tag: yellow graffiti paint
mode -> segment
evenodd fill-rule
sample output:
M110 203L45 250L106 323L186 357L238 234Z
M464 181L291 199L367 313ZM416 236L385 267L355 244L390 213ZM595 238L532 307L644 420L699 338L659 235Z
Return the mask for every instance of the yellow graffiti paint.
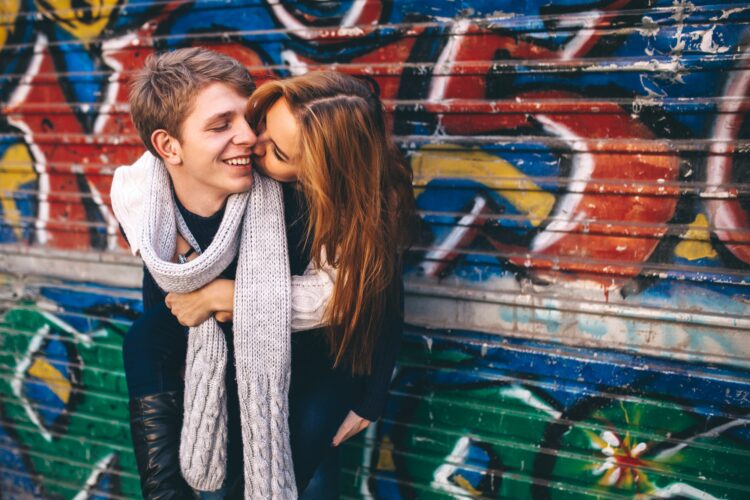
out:
M629 468L626 468L620 481L619 485L621 489L628 490L632 489L634 483L633 470Z
M20 7L20 0L5 0L0 3L0 51L3 48L13 33L15 23Z
M456 484L468 492L471 496L480 496L481 492L473 487L462 475L457 474L451 478L454 482Z
M32 158L25 144L14 144L7 149L0 159L0 201L3 211L3 217L8 224L13 227L17 237L22 238L20 223L20 215L12 195L16 191L23 185L36 179Z
M120 0L85 0L81 1L65 0L35 0L37 8L43 15L80 40L87 41L98 37L108 24Z
M379 450L379 456L376 468L379 471L395 471L396 469L395 463L393 457L393 450L394 446L390 438L387 436L382 439Z
M586 429L582 429L587 436L591 440L592 448L599 450L606 448L608 445L600 436L593 432Z
M49 388L62 402L67 404L70 398L72 384L53 366L43 358L36 358L34 362L28 371L28 374L44 381Z
M545 191L533 182L522 172L508 162L498 157L476 149L469 150L455 145L428 145L412 156L411 163L416 179L425 184L436 178L469 178L483 184L489 188L494 189L518 210L527 215L531 224L537 227L550 214L555 202L554 195ZM423 190L417 190L417 196Z
M717 257L717 253L710 242L709 224L707 218L704 214L698 214L695 219L690 225L688 230L683 236L684 241L680 242L675 248L675 255L691 261L706 258L712 259Z

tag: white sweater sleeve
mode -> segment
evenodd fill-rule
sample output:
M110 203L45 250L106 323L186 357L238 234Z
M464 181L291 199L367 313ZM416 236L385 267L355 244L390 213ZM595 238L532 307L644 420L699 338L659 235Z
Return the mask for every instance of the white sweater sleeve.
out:
M124 232L133 255L137 255L140 249L141 231L144 220L145 200L147 189L147 184L150 180L151 170L159 160L147 151L132 165L118 167L114 173L110 193L113 212Z
M159 160L147 151L133 165L120 167L115 170L110 194L114 215L122 227L133 255L139 255L141 232L144 221L145 198L152 168ZM327 304L332 294L336 271L324 261L321 269L314 269L310 264L303 275L292 275L291 301L292 311L291 323L292 331L302 331L324 326L323 320Z
M291 296L292 307L291 328L293 332L307 330L324 326L324 317L328 303L332 294L337 271L324 262L321 269L316 269L310 264L302 276L292 275L292 282Z

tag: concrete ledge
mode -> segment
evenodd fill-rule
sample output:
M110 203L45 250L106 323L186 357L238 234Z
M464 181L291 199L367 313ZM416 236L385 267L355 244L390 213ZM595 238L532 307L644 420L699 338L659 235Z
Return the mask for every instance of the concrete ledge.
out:
M64 251L51 249L44 247L33 247L17 245L0 245L0 272L20 277L31 276L41 276L68 280L81 281L119 287L140 287L142 280L142 264L140 259L124 253L84 251Z

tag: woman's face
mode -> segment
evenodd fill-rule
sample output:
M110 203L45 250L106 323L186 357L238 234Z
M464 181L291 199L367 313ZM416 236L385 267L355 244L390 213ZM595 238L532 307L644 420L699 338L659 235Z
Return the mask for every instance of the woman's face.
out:
M253 165L262 173L280 182L291 182L296 180L299 169L296 163L298 151L299 126L288 105L284 98L280 98L269 109L265 118L265 123L261 125L258 131L258 139L252 150Z

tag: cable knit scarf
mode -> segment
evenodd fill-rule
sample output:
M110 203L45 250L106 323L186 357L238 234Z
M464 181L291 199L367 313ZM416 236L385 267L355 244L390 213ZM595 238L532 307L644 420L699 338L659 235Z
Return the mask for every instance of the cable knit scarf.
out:
M201 287L216 278L231 262L239 251L234 303L234 348L242 427L245 498L296 498L296 491L289 441L288 418L288 392L290 376L290 279L281 188L275 181L255 174L251 192L229 196L222 222L211 245L196 258L184 264L172 263L177 231L198 250L197 245L175 204L167 171L161 162L155 159L145 204L145 220L141 235L141 256L160 288L170 292L186 293ZM224 334L215 320L210 318L199 326L190 329L185 374L184 418L180 446L180 462L183 475L192 488L213 492L221 487L226 472L227 417L225 383L227 351Z

